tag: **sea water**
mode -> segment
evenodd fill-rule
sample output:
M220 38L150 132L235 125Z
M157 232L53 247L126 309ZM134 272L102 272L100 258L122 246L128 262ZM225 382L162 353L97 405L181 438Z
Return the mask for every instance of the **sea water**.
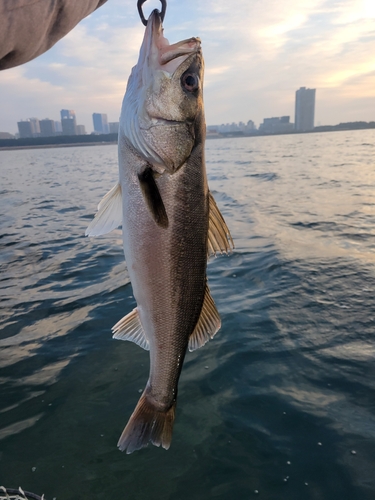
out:
M135 306L122 249L121 228L104 237L88 239L83 235L102 196L117 182L117 151L115 145L6 151L0 151L0 485L22 488L56 500L167 500L245 499L290 500L373 500L375 496L375 130L262 137L234 138L206 141L208 183L231 231L236 247L232 255L212 258L208 266L209 284L223 322L218 335L200 350L187 354L180 381L176 420L171 448L167 451L152 446L127 456L116 449L116 443L148 379L149 354L132 343L112 340L111 327Z

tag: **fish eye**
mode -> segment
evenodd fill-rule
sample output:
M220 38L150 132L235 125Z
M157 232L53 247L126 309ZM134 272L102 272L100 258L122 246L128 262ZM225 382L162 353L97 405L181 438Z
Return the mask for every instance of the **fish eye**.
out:
M199 76L194 73L187 73L182 76L181 81L183 87L190 92L195 92L199 87Z

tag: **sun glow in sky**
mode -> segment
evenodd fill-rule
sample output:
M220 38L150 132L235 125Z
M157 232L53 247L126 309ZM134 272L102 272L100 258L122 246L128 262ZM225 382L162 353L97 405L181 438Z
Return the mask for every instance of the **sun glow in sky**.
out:
M294 122L294 106L295 90L302 86L316 88L316 124L334 124L346 121L375 120L375 0L251 0L204 0L169 0L164 24L166 36L171 43L193 36L201 37L206 66L205 79L205 97L206 121L210 124L254 120L257 125L266 117L289 115ZM22 66L0 72L0 131L16 133L17 121L31 117L59 119L60 108L75 109L78 124L84 124L88 132L92 132L92 112L107 113L109 121L118 121L123 96L129 72L136 62L144 31L136 10L136 0L109 0L106 4L84 20L69 34L44 55ZM161 4L156 0L149 0L145 5L146 14Z

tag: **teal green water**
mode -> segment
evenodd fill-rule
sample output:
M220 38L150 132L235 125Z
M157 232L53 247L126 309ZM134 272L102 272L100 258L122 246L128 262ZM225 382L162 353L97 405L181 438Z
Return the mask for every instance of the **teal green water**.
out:
M207 165L210 187L235 239L235 253L211 259L208 267L209 283L222 318L222 329L204 348L187 355L180 381L176 420L171 448L167 451L152 446L128 456L118 451L115 445L148 377L148 353L131 343L111 340L111 327L135 305L123 255L120 229L100 239L85 239L84 232L100 199L118 179L116 146L9 151L0 151L0 484L12 488L20 486L52 500L94 499L155 500L248 499L287 500L373 500L375 496L375 172L375 130L364 131L217 140L207 141Z

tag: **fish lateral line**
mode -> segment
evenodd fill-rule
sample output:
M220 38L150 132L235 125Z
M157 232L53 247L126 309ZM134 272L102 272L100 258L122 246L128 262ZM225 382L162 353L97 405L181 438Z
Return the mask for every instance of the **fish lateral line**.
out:
M151 214L156 224L163 228L168 228L169 222L165 207L159 189L155 180L153 169L148 165L138 176L139 181L141 190L144 198Z

